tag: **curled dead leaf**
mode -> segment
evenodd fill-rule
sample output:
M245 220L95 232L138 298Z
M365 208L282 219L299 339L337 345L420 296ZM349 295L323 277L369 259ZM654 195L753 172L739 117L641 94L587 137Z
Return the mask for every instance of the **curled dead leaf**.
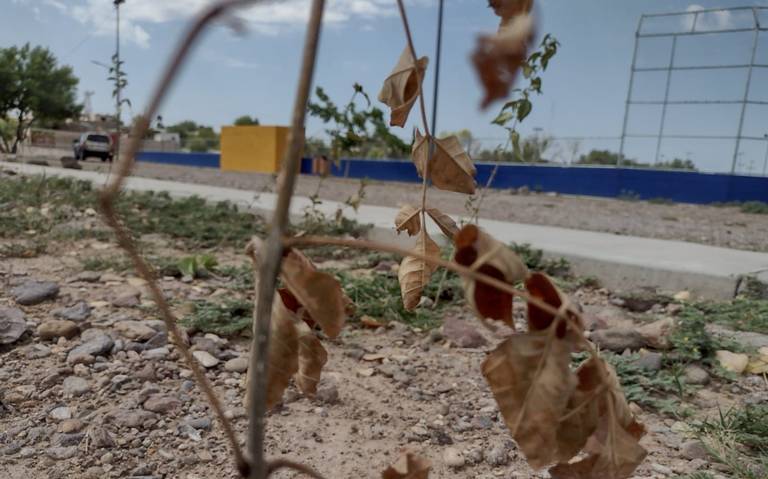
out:
M455 239L456 252L454 258L457 263L512 285L525 279L528 274L527 267L513 251L475 225L470 224L465 226L456 234ZM481 319L489 318L502 321L514 328L512 312L513 295L481 282L477 282L470 278L462 278L466 297L469 305Z
M476 169L469 156L464 150L459 140L455 135L442 139L434 139L434 149L428 168L428 175L434 186L440 189L468 194L473 194L475 190L475 179ZM429 156L429 136L423 136L417 128L412 149L412 159L420 176L424 178L424 172Z
M596 401L598 417L596 431L589 437L584 451L589 454L586 458L572 463L562 463L549 469L552 479L591 479L595 478L616 479L629 478L648 453L639 443L639 439L645 434L645 429L634 417L623 395L613 368L602 360L594 360L590 368L603 371L601 380L605 382Z
M407 120L410 111L417 98L421 87L419 80L423 82L429 58L423 57L415 61L407 45L403 51L396 65L386 79L378 96L379 100L391 108L390 126L404 126Z
M415 309L420 300L423 288L428 284L430 278L436 267L421 258L411 256L407 256L402 261L398 271L398 279L400 284L402 297L405 309L409 311ZM427 256L439 258L440 254L440 248L431 238L423 228L417 239L417 242L413 250L416 253Z
M421 222L419 214L421 211L420 209L408 204L401 207L395 218L395 226L398 233L402 232L403 230L407 231L408 235L412 236L419 233L421 229Z
M503 25L507 23L517 16L524 14L528 14L531 10L533 5L533 0L489 0L489 5L497 16L501 17L501 24Z
M548 331L514 335L508 338L489 354L482 365L482 372L490 387L508 428L532 467L539 468L555 462L558 458L558 450L554 446L558 436L556 426L566 411L569 399L576 387L577 380L570 368L570 342L556 336L554 329L558 325L554 324Z
M296 325L302 322L296 312L299 306L287 291L278 292L274 297L271 324L266 407L271 408L279 402L291 379L299 369L297 352L299 347L299 338ZM250 399L246 397L246 405Z
M557 309L562 309L570 321L571 327L577 327L583 330L583 324L580 318L572 311L573 307L568 298L552 281L545 273L535 272L529 275L525 281L525 286L531 296L542 300L549 305ZM554 320L554 315L529 302L527 306L528 308L528 323L529 331L538 331L548 329ZM557 333L559 337L563 337L566 333L567 327L566 323L562 322Z
M450 217L436 208L426 208L427 213L437 225L446 237L447 237L453 242L459 229L454 220Z
M558 462L566 462L576 455L586 445L587 441L597 428L599 413L597 401L598 397L606 388L596 359L590 358L579 366L575 373L578 380L577 385L567 404L565 413L560 419L557 429L557 437L556 441Z
M419 456L406 452L399 457L396 463L386 469L382 474L382 479L427 479L431 465L429 461Z
M327 362L328 356L327 352L314 332L303 322L297 325L298 333L298 372L296 376L296 384L303 394L312 397L316 394L317 388L320 378L322 369Z
M305 309L311 319L318 324L326 335L332 338L336 337L342 329L349 304L345 300L345 295L338 280L330 274L318 271L309 259L298 250L292 249L285 254L282 266L282 277L287 287Z
M523 14L511 17L507 21L503 20L498 32L493 35L480 35L471 58L485 91L484 97L481 103L481 108L485 108L496 100L506 98L516 78L518 71L527 58L528 45L534 35L533 21L530 15Z

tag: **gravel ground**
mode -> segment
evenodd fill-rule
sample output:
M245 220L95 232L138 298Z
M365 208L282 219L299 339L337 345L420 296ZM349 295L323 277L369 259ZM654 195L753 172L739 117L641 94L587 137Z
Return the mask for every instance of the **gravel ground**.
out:
M679 240L738 249L768 252L768 215L747 214L734 207L719 207L685 204L655 204L643 201L632 201L576 196L553 196L549 194L512 194L507 191L493 190L485 198L480 215L485 218L530 224L544 225L643 237ZM221 171L213 169L146 163L139 163L135 171L138 176L261 191L273 191L275 181L272 175ZM396 207L404 203L418 204L420 200L420 186L413 184L375 181L366 186L364 203ZM302 175L297 186L297 195L308 196L318 192L322 199L343 201L358 191L360 181L335 178L325 179L318 191L319 178ZM429 202L449 214L467 215L465 195L433 189L429 190ZM105 170L108 166L90 160L83 165L88 169Z

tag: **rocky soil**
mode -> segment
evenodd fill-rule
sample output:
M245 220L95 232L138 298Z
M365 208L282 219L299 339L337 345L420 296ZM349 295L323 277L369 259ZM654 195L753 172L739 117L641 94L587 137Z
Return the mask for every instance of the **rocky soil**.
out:
M3 260L0 268L0 384L0 478L180 478L237 477L222 431L155 313L143 281L128 272L84 271L80 260L95 255L114 255L114 245L96 240L79 240L36 258ZM459 308L452 308L440 329L421 332L396 321L375 330L351 324L337 341L325 342L330 354L317 397L309 400L292 387L268 419L268 455L289 457L307 463L331 477L376 477L405 447L431 459L433 478L548 477L547 473L530 470L508 434L495 403L479 371L484 355L510 331L489 331ZM683 421L633 405L649 432L642 441L650 454L634 477L647 479L673 477L707 469L718 478L728 477L707 455ZM189 330L188 340L220 396L244 444L248 419L242 404L249 340L241 336L224 337ZM628 303L607 290L581 288L573 291L605 349L648 348L663 340L665 319L676 315L676 305L653 304L644 318L661 321L617 340L634 343L609 343L633 325ZM686 372L687 381L705 384L688 397L686 405L699 417L733 405L768 400L767 384L758 376L741 376L730 382L715 380L702 368ZM242 296L226 279L214 276L204 279L165 277L160 284L181 317L192 300ZM242 264L247 260L233 250L216 250L222 264ZM164 255L183 254L154 237ZM661 362L650 353L644 356L649 368L658 368Z

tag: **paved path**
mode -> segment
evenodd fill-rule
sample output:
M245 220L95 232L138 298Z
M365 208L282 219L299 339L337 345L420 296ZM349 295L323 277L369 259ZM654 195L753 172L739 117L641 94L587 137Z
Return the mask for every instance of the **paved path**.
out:
M606 285L616 288L623 288L652 285L671 291L688 290L705 297L724 298L732 296L738 277L748 274L754 274L768 282L768 254L723 248L678 241L661 240L545 226L511 223L493 220L481 219L479 224L502 242L529 243L550 255L565 257L572 262L577 273L595 275ZM272 211L277 195L270 193L253 193L243 190L136 177L127 180L127 189L166 191L175 196L196 195L213 201L228 200L242 206L265 212ZM345 208L345 216L374 225L373 237L406 245L413 242L406 237L394 235L393 221L397 209L363 204L357 212L337 202L323 201L318 209L330 215L340 207ZM0 167L22 173L56 175L85 179L101 185L106 181L106 175L101 173L15 163L0 162ZM292 215L300 215L311 203L307 197L294 197L291 209Z

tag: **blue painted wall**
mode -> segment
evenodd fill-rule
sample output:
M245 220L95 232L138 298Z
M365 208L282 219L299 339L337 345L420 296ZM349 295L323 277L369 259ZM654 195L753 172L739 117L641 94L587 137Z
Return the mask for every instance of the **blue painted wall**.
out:
M167 164L173 164L189 166L220 168L220 154L216 153L196 153L174 152L143 151L138 153L137 160L140 161Z
M690 203L706 203L740 201L759 201L768 202L768 177L759 177L680 171L598 167L578 167L535 165L516 165L506 164L500 166L492 186L501 189L526 186L530 189L567 194L612 197L627 195L636 195L643 199L661 198ZM342 159L338 166L332 165L331 175L378 180L410 182L420 182L414 165L409 161L354 159ZM478 184L485 185L495 164L476 163ZM311 174L312 161L304 158L301 170L303 174Z
M643 199L663 198L679 202L696 203L706 203L740 201L759 201L768 202L768 177L758 177L679 171L597 167L578 167L504 164L500 166L492 186L501 189L526 186L533 190L590 196L613 197L624 195L636 195ZM338 165L331 166L331 175L352 178L366 178L383 181L421 182L411 161L356 159L341 159ZM220 166L220 155L216 153L189 153L144 151L138 154L138 161L216 168ZM494 165L488 163L476 163L478 184L485 185ZM312 174L312 160L304 157L301 166L301 174Z

